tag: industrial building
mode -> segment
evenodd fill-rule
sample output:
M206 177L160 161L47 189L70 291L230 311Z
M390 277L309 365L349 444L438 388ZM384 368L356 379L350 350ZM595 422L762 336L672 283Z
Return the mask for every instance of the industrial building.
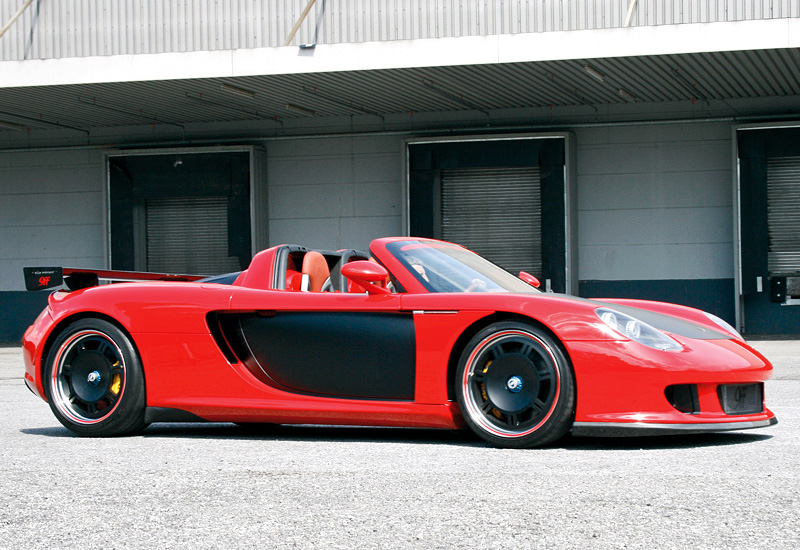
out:
M795 0L176 0L78 1L0 0L0 225L0 342L15 342L46 302L44 294L24 292L24 266L66 266L214 274L243 269L256 251L282 242L327 249L367 248L372 238L395 235L444 238L466 245L510 270L530 270L548 290L589 297L632 297L671 301L701 308L732 322L747 335L800 333L800 4Z

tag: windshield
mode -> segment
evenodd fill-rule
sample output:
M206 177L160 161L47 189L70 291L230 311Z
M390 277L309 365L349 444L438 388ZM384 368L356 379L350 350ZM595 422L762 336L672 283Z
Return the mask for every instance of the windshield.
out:
M452 244L434 241L409 240L393 242L387 245L387 250L405 266L429 292L492 292L537 293L540 292L518 278L471 251Z

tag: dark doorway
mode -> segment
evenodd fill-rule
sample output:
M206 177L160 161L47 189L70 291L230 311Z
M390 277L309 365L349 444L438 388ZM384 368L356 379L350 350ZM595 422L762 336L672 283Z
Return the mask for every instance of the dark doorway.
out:
M740 130L738 134L739 172L740 235L742 328L745 334L800 334L800 128L776 128L769 129Z
M250 181L250 161L248 152L193 153L117 156L109 158L110 192L111 269L182 273L217 274L245 269L251 258Z
M565 292L567 287L567 262L565 184L565 140L561 138L514 139L417 143L409 145L409 221L411 236L439 238L458 242L513 273L523 270L531 272L556 292Z

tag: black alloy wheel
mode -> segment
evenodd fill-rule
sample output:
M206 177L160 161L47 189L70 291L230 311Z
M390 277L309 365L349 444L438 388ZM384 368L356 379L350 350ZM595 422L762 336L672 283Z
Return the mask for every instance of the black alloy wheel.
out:
M101 319L84 319L68 326L57 338L43 365L43 382L47 399L54 414L63 425L77 434L87 436L115 436L134 432L144 428L145 394L143 373L139 357L130 339L115 325Z
M564 352L559 344L547 331L526 323L506 321L493 324L485 328L472 338L462 354L456 374L456 393L458 402L467 425L484 440L501 447L524 448L546 445L559 439L570 430L574 417L575 391L574 375Z

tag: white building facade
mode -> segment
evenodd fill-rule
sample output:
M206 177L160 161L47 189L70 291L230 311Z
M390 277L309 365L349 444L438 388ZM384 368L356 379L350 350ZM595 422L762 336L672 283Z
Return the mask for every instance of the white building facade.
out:
M651 298L701 307L734 323L747 335L800 333L800 0L775 0L481 0L286 0L63 2L0 0L0 183L0 342L16 342L46 300L42 294L25 293L21 267L54 265L214 274L243 268L256 251L282 242L327 249L367 248L371 239L395 234L442 238L463 243L511 270L531 270L552 290L584 296Z

